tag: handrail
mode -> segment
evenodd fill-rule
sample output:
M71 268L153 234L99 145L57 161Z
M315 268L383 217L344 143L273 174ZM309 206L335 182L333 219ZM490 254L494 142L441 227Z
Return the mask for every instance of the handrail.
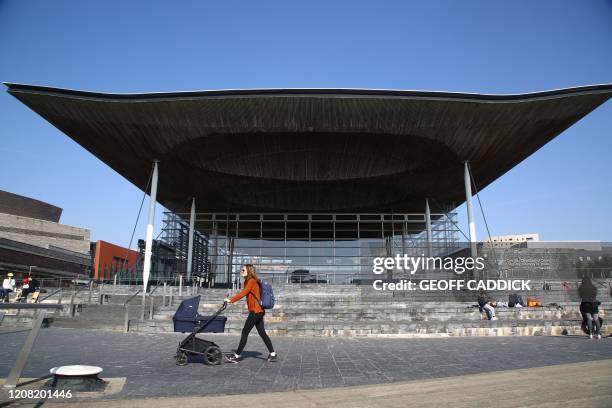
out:
M35 309L33 310L42 309L62 309L64 306L57 304L45 304L23 303L0 303L0 309Z
M157 284L154 289L149 292L149 296L151 300L149 314L149 319L151 320L153 319L154 305L154 297L152 296L159 286L158 285L159 282L157 282ZM143 301L143 309L141 317L142 317L142 320L144 320L144 310L145 304Z
M128 300L124 302L124 306L128 306L126 305L136 296L142 291L142 289L138 289L134 294L129 297L131 298L128 298Z
M127 332L129 331L129 310L128 305L131 300L139 294L142 290L143 289L138 289L135 293L128 298L124 304L124 331Z
M62 288L60 288L58 289L50 294L49 294L43 298L38 300L38 303L40 303L45 300L59 292L62 291Z

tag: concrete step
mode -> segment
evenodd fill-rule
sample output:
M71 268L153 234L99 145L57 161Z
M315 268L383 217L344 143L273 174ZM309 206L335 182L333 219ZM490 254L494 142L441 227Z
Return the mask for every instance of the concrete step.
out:
M520 321L487 321L478 322L468 321L456 321L451 323L429 322L414 322L410 321L402 322L380 321L375 324L354 322L349 324L339 323L335 321L323 321L310 324L293 323L293 324L266 323L266 330L270 335L277 336L381 336L389 335L402 336L436 335L459 336L523 335L557 335L570 334L575 335L582 334L580 327L580 320L560 320L544 321L540 320ZM131 330L139 332L173 332L172 322L167 321L145 320L145 321L131 321ZM243 329L241 324L226 324L226 333L238 334ZM602 329L602 335L609 336L612 332L607 326ZM206 336L205 332L200 336ZM257 335L253 331L252 335Z
M269 321L288 322L294 321L309 322L332 319L340 321L376 321L380 319L386 319L394 321L406 320L419 321L451 321L460 319L467 320L480 320L483 315L476 307L462 312L439 312L425 313L421 312L401 313L359 312L356 313L332 311L321 312L305 311L300 312L296 311L288 313L274 313L266 312L266 318ZM578 319L581 317L579 312L574 310L533 310L509 311L499 310L496 312L498 317L506 317L519 320L536 319L563 319L567 318ZM225 313L224 315L231 320L244 320L247 315L246 311L245 313ZM174 314L167 314L155 313L154 318L158 320L171 320ZM213 313L203 313L201 314L208 315Z

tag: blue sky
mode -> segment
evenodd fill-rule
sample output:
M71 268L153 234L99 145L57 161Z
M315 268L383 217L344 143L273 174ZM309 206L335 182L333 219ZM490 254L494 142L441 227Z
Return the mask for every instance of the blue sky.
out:
M312 87L354 88L385 88L490 93L518 93L591 84L612 82L612 1L429 1L425 2L391 1L223 2L187 1L0 1L0 80L108 92L141 92L239 88ZM539 232L544 240L612 240L612 104L610 100L480 193L492 234ZM0 92L0 189L44 200L64 208L62 223L90 228L93 237L127 245L143 193L8 94ZM486 236L480 210L476 207L479 237ZM465 205L457 209L465 232ZM145 228L141 219L136 236L144 237Z

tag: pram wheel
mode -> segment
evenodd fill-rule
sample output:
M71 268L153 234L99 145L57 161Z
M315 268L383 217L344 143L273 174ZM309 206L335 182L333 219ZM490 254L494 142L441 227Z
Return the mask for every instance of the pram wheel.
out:
M221 364L222 360L222 353L219 347L215 346L210 346L205 350L204 355L204 364L211 365L217 365Z
M178 352L175 357L176 363L176 364L180 366L184 366L187 365L188 361L188 355L184 352Z

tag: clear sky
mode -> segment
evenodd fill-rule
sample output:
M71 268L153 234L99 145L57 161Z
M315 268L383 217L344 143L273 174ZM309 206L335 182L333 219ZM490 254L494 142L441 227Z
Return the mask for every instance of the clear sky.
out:
M222 1L48 1L0 0L0 81L15 82L107 92L127 92L290 87L381 88L489 93L516 93L612 82L612 1L396 1ZM485 189L481 196L492 234L539 232L543 240L612 240L612 100L603 105ZM90 228L94 239L104 239L126 246L128 242L143 193L4 91L0 93L0 189L36 198L63 207L62 223ZM479 237L485 234L480 211L476 206ZM457 208L465 232L465 205ZM136 237L144 237L145 228L141 218Z

